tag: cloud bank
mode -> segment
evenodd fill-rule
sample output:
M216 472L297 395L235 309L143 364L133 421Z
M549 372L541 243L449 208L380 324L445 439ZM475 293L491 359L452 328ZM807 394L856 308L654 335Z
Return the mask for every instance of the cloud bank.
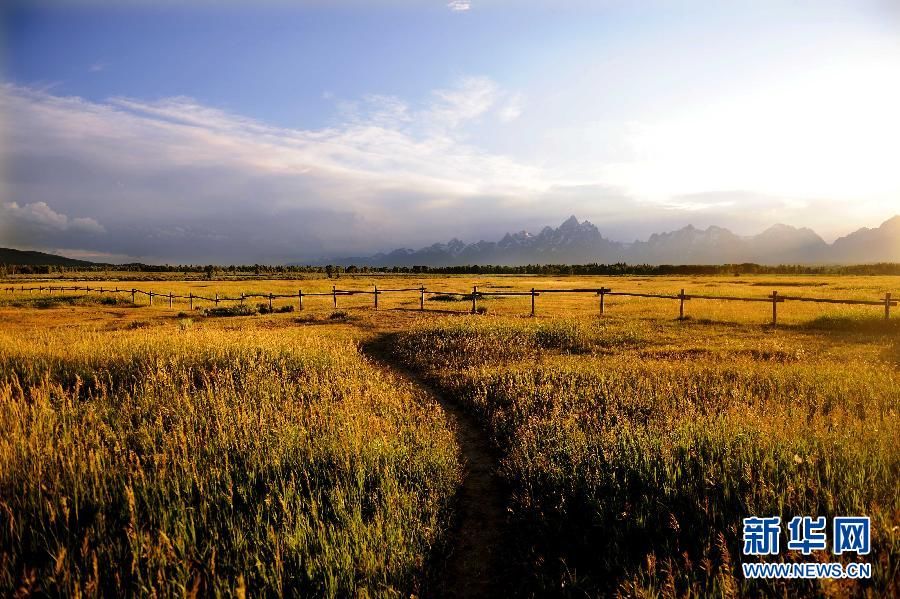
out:
M7 85L0 96L0 111L6 118L6 141L0 149L0 159L5 166L1 242L15 245L78 247L154 260L284 261L334 253L367 251L402 239L412 241L456 233L495 215L498 207L526 204L545 186L540 171L505 157L484 152L466 143L466 127L481 120L508 121L513 98L485 78L466 78L453 88L436 90L424 106L412 107L394 97L370 96L341 108L341 124L317 130L283 129L203 105L183 96L151 102L117 97L100 103Z
M683 224L734 226L736 222L750 228L771 224L770 215L803 216L829 205L746 191L717 191L685 184L697 192L644 201L629 182L654 181L654 171L641 170L641 162L600 162L588 153L583 162L561 169L485 148L492 132L531 124L528 98L485 77L466 77L414 104L394 96L370 95L354 101L335 101L336 117L331 125L314 130L279 127L178 96L151 101L122 97L93 101L10 84L0 86L0 114L5 119L0 154L4 182L0 192L0 245L40 249L68 248L83 255L111 255L152 262L282 263L345 255L361 255L402 246L416 247L459 236L469 241L496 237L504 232L555 224L570 213L596 221L606 236L626 241ZM665 145L649 133L638 140L654 148L654 161L671 164L658 148ZM766 208L748 216L747 203ZM602 139L606 145L626 142Z

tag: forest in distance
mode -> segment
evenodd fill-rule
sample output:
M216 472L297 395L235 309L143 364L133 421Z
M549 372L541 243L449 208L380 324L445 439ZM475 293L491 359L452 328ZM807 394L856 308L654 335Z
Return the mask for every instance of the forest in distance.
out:
M234 277L302 277L306 275L325 275L330 278L345 275L478 275L582 275L586 276L597 275L619 276L630 275L658 276L677 275L743 275L747 274L800 275L900 275L900 263L884 263L849 265L768 265L752 264L688 265L566 264L542 264L518 266L488 265L474 265L443 267L417 266L367 267L326 265L322 266L252 265L198 265L98 264L87 267L40 263L32 264L0 263L0 276L22 276L47 275L62 277L106 277L110 276L133 277L143 274L163 274L202 277L208 279Z

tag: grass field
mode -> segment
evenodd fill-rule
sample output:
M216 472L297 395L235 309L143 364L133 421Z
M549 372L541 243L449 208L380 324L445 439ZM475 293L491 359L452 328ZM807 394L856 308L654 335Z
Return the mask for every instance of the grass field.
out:
M26 338L4 330L0 337L0 514L0 593L6 595L19 588L66 595L187 594L257 594L261 588L281 594L315 596L406 596L419 590L430 553L442 539L459 473L458 452L441 414L399 383L365 362L348 334L330 330L327 335L298 328L271 331L248 322L228 329L172 324L112 331L92 331L75 321L71 327L35 332Z
M259 594L263 589L304 596L403 596L434 593L430 571L453 543L453 497L465 475L452 427L440 407L392 369L367 358L359 347L376 338L389 341L395 362L419 373L444 397L469 409L498 452L497 471L507 487L503 589L519 595L722 596L891 596L900 592L900 372L900 312L885 322L882 308L798 303L780 304L778 328L770 327L771 304L691 300L680 322L677 301L609 296L601 319L596 296L542 295L532 320L529 297L484 299L485 315L467 315L472 303L448 297L428 300L420 313L418 293L381 296L377 313L370 296L320 297L276 300L273 307L294 306L294 312L227 317L204 316L207 302L146 305L146 297L47 294L0 293L0 427L9 433L0 437L0 594L22 588L57 593ZM774 290L790 295L874 300L900 290L900 277L766 277L351 277L289 281L93 281L90 285L202 294L283 293L426 286L431 290L488 291L604 286L623 291L764 297ZM741 518L750 515L871 516L873 580L750 584L741 576ZM837 560L824 552L803 560Z
M477 413L502 453L501 472L512 490L511 508L517 534L510 543L523 593L621 594L625 596L769 594L844 596L866 590L847 584L746 585L739 571L741 518L751 514L810 515L868 514L873 520L874 572L870 590L879 597L897 593L900 452L895 445L900 435L900 379L896 370L898 326L889 326L866 342L880 345L855 351L862 339L833 339L821 346L809 331L771 335L706 324L685 324L678 328L621 318L604 322L568 319L536 323L471 317L426 324L401 336L397 351L404 360L430 374L436 385Z

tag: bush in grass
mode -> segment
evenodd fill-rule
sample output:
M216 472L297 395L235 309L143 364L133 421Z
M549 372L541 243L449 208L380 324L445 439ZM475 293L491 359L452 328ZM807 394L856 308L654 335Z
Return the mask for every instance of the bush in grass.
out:
M454 302L471 301L471 295L467 296L463 295L441 294L436 294L429 297L429 301L444 302Z
M223 317L246 316L256 315L258 313L257 309L248 305L244 305L238 304L239 305L208 308L204 309L204 315L211 317Z
M472 293L467 294L440 294L432 295L429 299L429 301L447 302L472 302ZM485 296L479 295L478 301L492 301L496 296Z
M286 313L291 313L295 309L293 305L288 305L270 308L267 303L258 303L257 306L257 310L259 314Z

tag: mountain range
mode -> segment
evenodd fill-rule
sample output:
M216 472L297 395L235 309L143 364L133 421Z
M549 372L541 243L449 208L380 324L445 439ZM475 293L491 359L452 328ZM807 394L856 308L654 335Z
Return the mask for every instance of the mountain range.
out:
M572 216L556 228L544 227L537 235L524 231L508 233L497 242L481 241L469 244L456 239L415 250L405 248L370 256L333 259L321 263L377 267L392 266L440 266L554 264L608 264L622 262L630 264L689 264L693 265L754 263L761 264L860 264L886 262L900 263L900 214L886 221L876 228L862 228L829 244L811 229L777 224L756 235L740 236L724 228L711 226L703 230L690 225L675 231L653 234L646 241L620 242L605 238L594 224ZM0 264L17 265L56 265L72 267L87 267L99 264L40 252L0 248Z
M341 265L374 266L406 266L425 265L434 267L479 264L507 265L542 264L626 263L633 264L698 264L750 263L767 264L851 264L886 262L900 262L900 214L881 224L877 229L862 228L829 244L811 229L777 224L756 235L740 236L727 229L715 226L700 229L690 225L672 232L652 234L646 241L620 242L605 238L594 224L571 216L557 228L545 227L536 235L528 232L508 233L498 241L483 241L467 244L455 238L446 243L438 243L416 250L404 248L371 256L335 259L330 262Z

